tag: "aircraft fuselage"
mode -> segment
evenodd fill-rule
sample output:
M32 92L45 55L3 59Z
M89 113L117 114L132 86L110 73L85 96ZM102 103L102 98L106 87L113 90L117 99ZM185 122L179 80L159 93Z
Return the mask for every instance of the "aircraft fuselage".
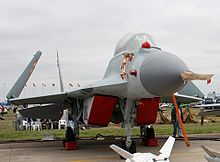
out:
M181 59L174 55L160 50L155 48L140 48L139 49L130 53L132 58L127 61L126 65L126 75L124 79L128 82L126 91L121 92L123 97L129 98L133 98L137 99L144 98L150 98L170 95L174 93L184 86L185 82L182 79L180 74L185 71L189 70L187 66ZM116 78L120 79L122 71L121 67L122 67L124 57L124 53L122 52L117 54L111 59L103 79L110 78Z

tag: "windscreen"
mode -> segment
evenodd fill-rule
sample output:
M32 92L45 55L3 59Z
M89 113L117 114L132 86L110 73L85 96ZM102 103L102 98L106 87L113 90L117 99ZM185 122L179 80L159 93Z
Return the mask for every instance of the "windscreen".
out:
M115 52L114 56L115 55L121 52L131 52L135 50L139 50L137 49L141 48L142 44L147 41L152 47L157 47L152 38L149 34L143 33L139 33L135 32L137 33L130 33L121 38L117 44L116 49L115 47Z

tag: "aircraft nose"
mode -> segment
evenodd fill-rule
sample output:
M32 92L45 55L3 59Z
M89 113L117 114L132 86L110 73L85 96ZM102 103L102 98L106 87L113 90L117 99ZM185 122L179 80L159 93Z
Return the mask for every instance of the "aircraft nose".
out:
M187 66L181 59L174 55L169 53L159 52L157 53L153 53L148 55L141 66L140 71L140 79L143 86L148 92L156 96L167 96L174 93L181 88L184 84L184 82L181 77L181 73L184 71L188 71L189 69Z

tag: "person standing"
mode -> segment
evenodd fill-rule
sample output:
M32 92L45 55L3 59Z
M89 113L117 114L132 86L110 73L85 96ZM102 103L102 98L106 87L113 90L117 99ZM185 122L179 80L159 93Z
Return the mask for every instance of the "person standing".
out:
M180 124L178 120L177 113L176 115L176 110L173 104L171 106L171 119L173 126L173 135L171 136L176 137L176 136L178 132L178 137L182 138L183 136ZM178 102L179 112L181 116L181 120L183 121L183 119L182 110L180 105Z

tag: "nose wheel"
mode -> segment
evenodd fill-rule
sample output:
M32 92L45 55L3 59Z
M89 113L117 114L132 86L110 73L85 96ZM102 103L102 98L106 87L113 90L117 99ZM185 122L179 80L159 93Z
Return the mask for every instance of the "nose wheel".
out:
M132 140L130 147L127 147L126 142L127 141L121 141L121 148L122 148L132 154L135 153L136 153L136 144L134 140ZM120 158L120 159L124 159L121 155Z
M125 109L124 114L124 124L125 128L126 140L124 141L122 141L122 148L129 152L133 154L134 153L136 153L136 145L134 140L132 140L132 124L134 120L132 115L134 110L133 103L134 103L133 100L128 98L126 101Z

